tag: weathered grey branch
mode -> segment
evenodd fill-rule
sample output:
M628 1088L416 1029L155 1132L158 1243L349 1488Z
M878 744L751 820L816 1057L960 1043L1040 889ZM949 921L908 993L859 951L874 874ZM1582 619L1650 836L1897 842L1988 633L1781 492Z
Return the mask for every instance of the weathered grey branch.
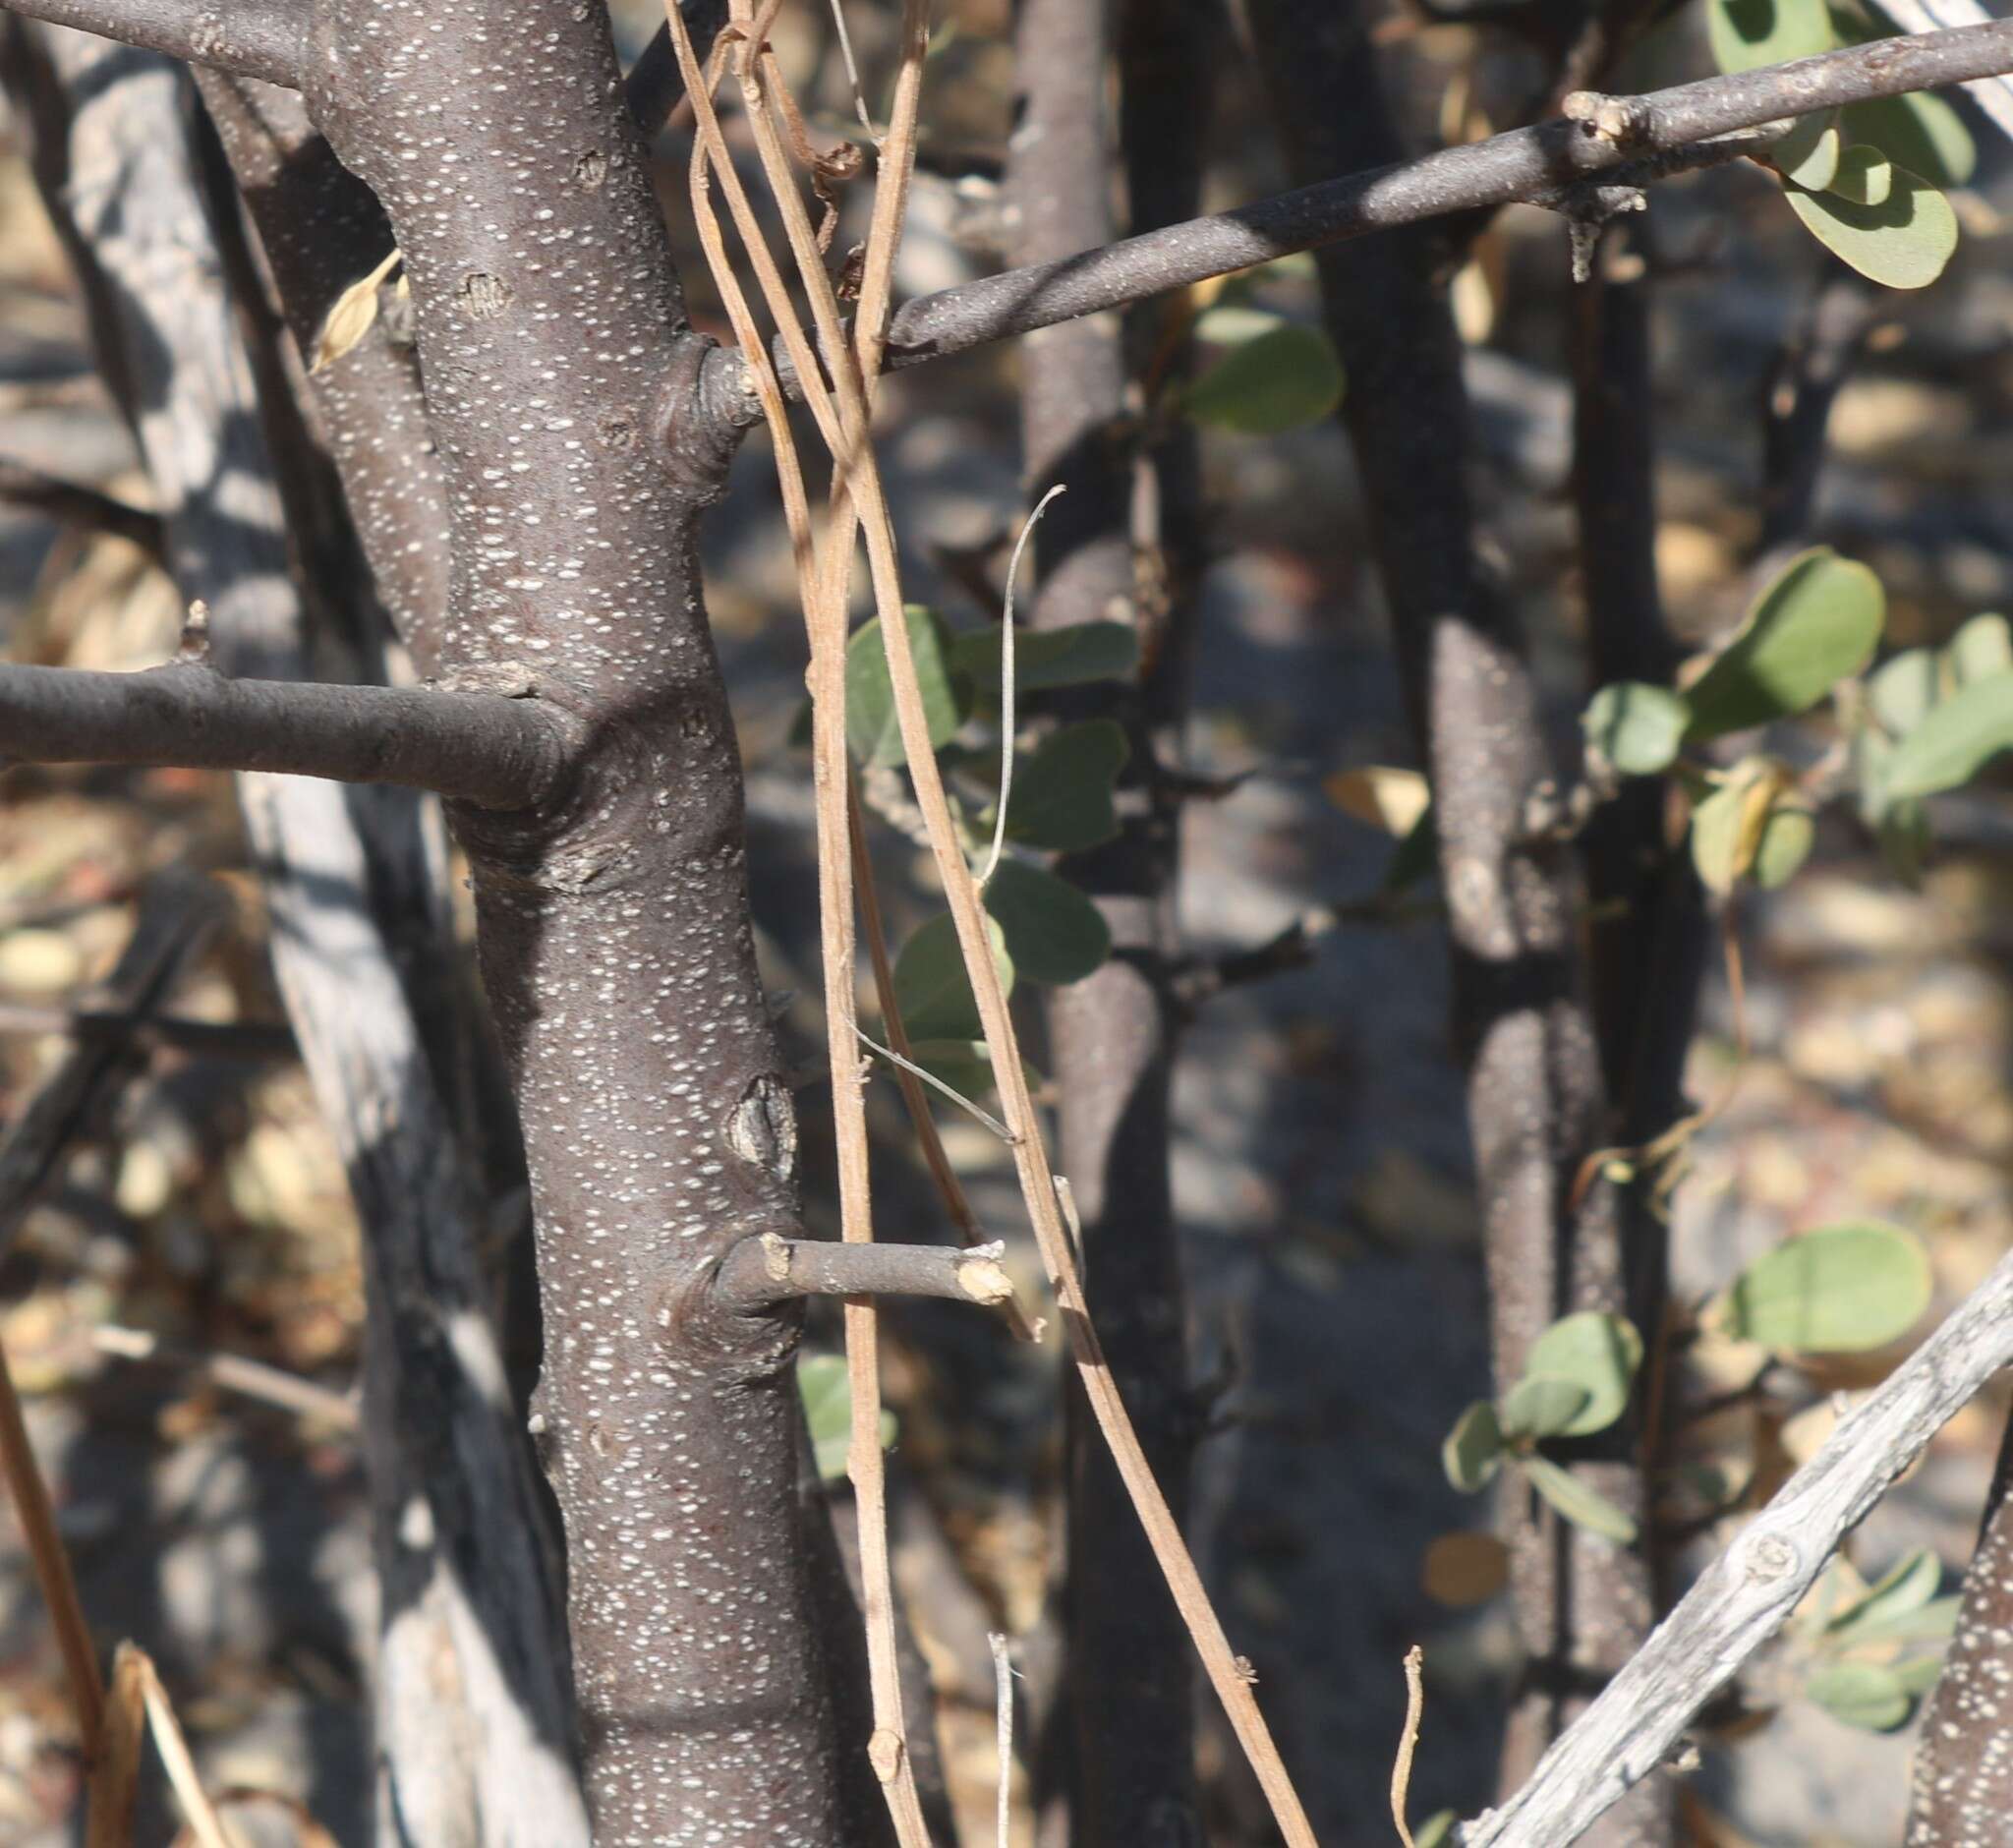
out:
M727 1307L746 1314L808 1297L921 1296L989 1305L1006 1302L1013 1295L1012 1283L999 1263L1002 1248L998 1243L968 1247L887 1243L848 1243L786 1238L771 1233L741 1241L721 1260L714 1286Z
M522 1426L509 1403L488 1317L475 1242L481 1220L399 967L433 967L397 947L403 917L430 904L422 817L413 791L255 773L238 778L247 830L267 895L274 968L317 1097L344 1162L365 1235L367 1301L363 1446L378 1559L380 1639L374 1679L379 1840L388 1848L584 1848L589 1829L576 1774L556 1575L546 1569ZM184 596L208 604L217 663L238 675L302 676L307 670L306 615L292 577L286 495L263 429L271 427L255 378L271 379L270 354L255 365L226 286L204 189L212 171L190 144L195 118L185 71L86 35L9 20L0 33L10 86L32 129L35 177L79 271L106 382L133 425L163 514L170 560ZM321 586L320 611L365 586Z
M8 0L9 9L24 17L68 27L189 62L295 87L300 85L311 9L299 0Z
M200 662L178 662L137 674L0 664L0 750L11 761L150 765L282 773L352 782L404 784L498 810L522 809L551 792L563 768L570 726L556 709L536 699L431 688L396 688L228 678Z
M1709 140L1845 103L1994 76L2013 70L2013 20L1930 34L1879 40L1762 70L1714 78L1610 102L1627 133L1610 137L1588 120L1562 118L1404 161L1312 184L1231 211L1199 217L1057 260L1025 265L910 301L891 319L885 363L892 370L958 353L1293 254L1474 209L1547 199L1578 182L1604 175L1645 182L1717 159ZM722 371L724 392L741 372L739 358L723 351L713 363Z
M2013 1358L2013 1256L2008 1256L1917 1353L1854 1412L1702 1576L1669 1617L1544 1758L1525 1786L1509 1802L1464 1825L1459 1838L1466 1848L1564 1848L1673 1752L1693 1715L1787 1619L1837 1547L1942 1426Z

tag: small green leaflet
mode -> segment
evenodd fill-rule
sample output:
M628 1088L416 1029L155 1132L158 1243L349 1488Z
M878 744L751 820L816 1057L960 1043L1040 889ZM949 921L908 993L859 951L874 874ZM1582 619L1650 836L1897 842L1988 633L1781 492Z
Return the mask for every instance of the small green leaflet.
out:
M1195 422L1246 434L1275 435L1318 421L1332 413L1342 400L1345 382L1342 365L1327 335L1317 328L1290 323L1272 328L1236 346L1181 393L1180 409Z
M1928 1259L1920 1240L1907 1230L1876 1222L1850 1222L1812 1231L1785 1242L1753 1263L1712 1304L1712 1317L1731 1338L1752 1341L1779 1352L1851 1353L1880 1348L1908 1333L1927 1308L1932 1292Z
M1659 774L1674 760L1693 720L1689 703L1681 696L1659 686L1638 682L1619 682L1600 688L1586 708L1582 723L1589 747L1624 776L1645 776Z
M1499 1416L1506 1437L1542 1439L1565 1434L1589 1405L1591 1397L1585 1387L1572 1380L1528 1373L1504 1397Z
M1614 1423L1625 1410L1644 1351L1640 1335L1627 1318L1602 1312L1584 1311L1564 1317L1547 1328L1532 1345L1525 1365L1526 1377L1550 1377L1570 1382L1582 1389L1584 1401L1558 1434L1577 1436L1592 1434Z
M1995 755L2013 748L2013 669L2003 669L1973 681L1927 713L1898 744L1886 764L1885 786L1890 798L1921 796L1954 788L1972 780Z
M1900 290L1926 287L1941 274L1958 245L1958 226L1955 213L1942 192L1905 169L1894 165L1889 188L1877 202L1860 203L1836 192L1812 193L1789 186L1784 195L1807 229L1842 260L1873 282Z
M1028 980L1049 985L1066 985L1088 975L1108 958L1111 947L1110 931L1102 915L1083 892L1048 871L1008 858L1001 863L984 893L984 903L997 921L1013 967Z
M1710 46L1719 70L1729 75L1833 50L1838 41L1825 0L1707 0L1707 22Z
M982 1028L952 916L947 911L927 921L905 942L893 968L893 987L907 1034L914 1041L972 1041L982 1037ZM996 922L989 925L1002 989L1010 996L1016 970L1006 949L1005 933Z
M830 1355L805 1355L798 1359L796 1371L797 1384L814 1446L814 1459L821 1478L829 1481L844 1478L851 1431L851 1403L846 1361L840 1357ZM897 1428L893 1414L884 1411L881 1415L881 1440L884 1450L893 1444Z
M1877 147L1894 165L1920 175L1931 185L1944 188L1965 186L1973 177L1977 163L1977 146L1958 112L1947 100L1930 92L1914 92L1850 104L1841 112L1848 140Z
M1841 1722L1864 1731L1887 1732L1905 1723L1914 1703L1907 1686L1894 1669L1868 1662L1837 1662L1815 1669L1804 1684L1803 1695Z
M1062 852L1079 851L1114 837L1120 830L1113 792L1119 776L1130 753L1123 728L1111 719L1100 719L1064 726L1046 738L1013 776L1007 820L1007 837L1037 847Z
M1521 1465L1532 1487L1566 1520L1587 1531L1623 1545L1632 1544L1639 1532L1634 1519L1572 1473L1542 1457L1530 1457Z
M1483 1487L1499 1471L1505 1454L1502 1430L1494 1405L1486 1401L1476 1401L1463 1413L1441 1447L1443 1470L1451 1485L1460 1492L1472 1493Z
M1694 718L1689 735L1697 741L1805 712L1839 681L1859 671L1874 652L1885 617L1884 592L1876 576L1863 564L1840 557L1828 548L1813 548L1794 557L1759 596L1740 631L1686 694Z
M895 767L906 762L879 619L871 618L852 635L846 649L846 727L849 747L863 765ZM951 634L937 613L919 606L906 606L905 610L914 664L932 747L940 747L953 736L970 707L970 684L950 664Z
M1138 658L1137 638L1130 624L1108 620L1096 620L1049 629L1015 629L1015 679L1018 690L1032 691L1124 677L1134 670ZM956 636L950 648L953 669L967 676L987 706L997 707L1002 669L1002 626L997 623Z

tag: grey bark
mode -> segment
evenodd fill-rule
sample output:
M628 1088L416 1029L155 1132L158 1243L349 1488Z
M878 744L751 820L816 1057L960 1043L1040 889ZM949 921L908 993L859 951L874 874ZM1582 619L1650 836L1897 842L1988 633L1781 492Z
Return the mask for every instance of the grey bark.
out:
M1350 378L1342 417L1354 445L1409 706L1431 779L1455 971L1454 1033L1465 1063L1490 1294L1492 1362L1500 1389L1521 1378L1531 1343L1556 1317L1575 1310L1628 1311L1614 1191L1603 1180L1577 1208L1570 1195L1580 1166L1609 1131L1605 1091L1573 935L1579 888L1561 851L1526 839L1525 802L1552 775L1531 675L1512 612L1478 558L1467 477L1471 441L1458 350L1431 231L1416 229L1319 257L1327 322ZM1562 1523L1529 1492L1513 1486L1501 1501L1515 1605L1527 1664L1506 1734L1501 1787L1512 1791L1590 1692L1631 1657L1653 1617L1646 1560ZM1296 0L1251 0L1250 17L1293 171L1303 176L1392 161L1404 152L1359 12ZM1597 1490L1640 1519L1645 1488L1623 1435L1574 1464ZM1599 1839L1619 1845L1668 1840L1668 1791L1639 1789Z
M453 1142L368 896L372 833L416 833L408 796L355 796L330 783L252 774L239 786L274 918L274 965L322 1109L336 1134L367 1232L367 1442L383 1599L376 1707L380 1771L379 1838L389 1844L564 1843L587 1838L570 1754L561 1637L475 1265L474 1224ZM285 526L250 372L218 266L189 141L189 80L172 65L59 29L14 28L13 74L35 121L37 173L81 267L109 376L135 425L183 594L209 603L214 656L226 668L295 676L306 666Z

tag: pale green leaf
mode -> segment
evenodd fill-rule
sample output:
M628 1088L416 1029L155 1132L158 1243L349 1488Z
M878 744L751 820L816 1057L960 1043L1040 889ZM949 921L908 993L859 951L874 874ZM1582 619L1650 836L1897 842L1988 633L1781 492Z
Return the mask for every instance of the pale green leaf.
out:
M1723 73L1733 74L1832 50L1837 40L1824 0L1707 0L1708 36L1714 59Z
M1811 190L1822 190L1831 185L1838 172L1844 143L1837 124L1837 110L1828 110L1800 118L1785 135L1770 146L1764 158L1787 180Z
M1007 836L1036 847L1064 852L1078 851L1114 837L1120 829L1113 795L1117 780L1130 753L1124 729L1113 720L1101 719L1064 726L1049 736L1016 772L1010 789Z
M1961 187L1971 182L1977 166L1977 144L1958 112L1945 98L1929 92L1910 93L1850 104L1843 111L1843 124L1849 141L1876 146L1895 166L1920 175L1931 185L1944 188Z
M2013 668L1973 681L1929 712L1898 744L1886 767L1886 788L1891 797L1920 796L1954 788L1970 780L1993 757L2013 747Z
M1208 344L1229 347L1241 345L1288 324L1287 318L1281 314L1242 302L1219 300L1197 317L1193 326L1194 337Z
M906 763L879 619L868 620L848 641L845 665L847 741L855 757L865 765L891 766ZM969 689L953 671L949 657L950 632L936 613L919 606L905 606L913 662L933 748L943 746L955 732L969 707Z
M1849 202L1870 206L1883 205L1892 194L1895 170L1889 159L1875 147L1866 144L1856 144L1844 150L1835 163L1831 178L1815 184L1790 176L1808 190L1829 192Z
M1542 1457L1530 1457L1521 1464L1532 1486L1564 1519L1587 1531L1623 1545L1633 1543L1638 1531L1634 1519L1572 1473Z
M1854 1646L1873 1639L1867 1634L1868 1628L1914 1615L1928 1605L1939 1589L1942 1570L1940 1561L1929 1548L1917 1548L1908 1553L1857 1600L1832 1618L1826 1627L1829 1637L1841 1646Z
M1528 1373L1503 1399L1499 1418L1505 1434L1514 1438L1546 1438L1565 1434L1590 1404L1591 1394L1576 1381Z
M1137 635L1129 624L1101 619L1047 629L1015 629L1015 682L1021 692L1122 678L1131 673L1138 663ZM952 646L952 665L967 676L989 708L997 708L1002 668L1002 631L998 622L957 636Z
M952 917L947 912L927 921L910 937L897 957L893 972L893 987L907 1033L914 1040L973 1040L981 1037L982 1028ZM1005 933L996 922L989 925L1001 986L1010 995L1014 979L1014 964L1006 950Z
M1533 1343L1525 1363L1526 1376L1545 1376L1569 1381L1585 1391L1585 1402L1562 1433L1581 1437L1606 1428L1624 1414L1644 1352L1640 1335L1627 1317L1596 1311L1582 1311L1554 1322Z
M1876 1222L1851 1222L1815 1230L1790 1240L1756 1260L1713 1302L1712 1318L1727 1335L1781 1352L1845 1353L1878 1349L1900 1338L1920 1319L1930 1299L1931 1280L1927 1256L1919 1238L1904 1229Z
M1752 870L1765 836L1775 802L1784 785L1787 774L1772 760L1755 756L1734 766L1717 787L1695 807L1691 825L1691 848L1696 870L1709 890L1725 895Z
M1889 737L1899 739L1913 729L1935 703L1940 692L1937 658L1927 648L1912 648L1894 656L1869 676L1866 683L1869 702L1875 717Z
M1942 273L1957 246L1959 229L1955 213L1943 193L1905 169L1894 166L1891 190L1878 204L1861 204L1833 193L1810 193L1790 186L1784 195L1805 227L1840 260L1875 283L1898 290L1927 287Z
M1452 1831L1459 1819L1459 1813L1451 1808L1436 1813L1413 1832L1414 1848L1445 1848L1445 1844L1451 1839Z
M1779 802L1770 809L1754 853L1752 871L1756 886L1771 891L1787 883L1807 860L1814 843L1815 827L1813 815L1803 807Z
M1914 1704L1907 1688L1890 1668L1870 1663L1842 1662L1823 1665L1811 1674L1803 1686L1804 1696L1842 1723L1864 1731L1888 1732L1906 1722Z
M846 1361L840 1357L829 1355L804 1355L798 1361L795 1376L813 1445L815 1463L822 1479L836 1480L845 1477L851 1429L850 1393ZM894 1443L897 1428L893 1414L883 1411L879 1429L884 1449Z
M1623 775L1651 776L1665 770L1676 756L1693 717L1687 700L1663 687L1638 682L1620 682L1600 688L1582 716L1582 729L1590 748Z
M1960 688L1999 672L2013 668L2013 628L2003 614L1990 613L1975 616L1963 625L1942 652L1955 685Z
M1477 1401L1464 1411L1441 1447L1443 1470L1451 1485L1461 1492L1473 1493L1487 1484L1501 1468L1504 1455L1503 1433L1495 1407L1487 1401Z
M1309 326L1288 323L1234 348L1186 388L1180 406L1191 420L1246 434L1273 435L1319 421L1334 411L1344 395L1344 370L1326 333Z
M1110 930L1099 910L1082 892L1051 872L1008 858L998 866L984 893L984 903L1000 926L1013 968L1028 980L1047 985L1067 985L1089 974L1106 960L1111 949Z
M1687 693L1694 720L1689 736L1699 740L1797 715L1817 703L1838 681L1858 672L1873 653L1885 618L1884 593L1876 576L1863 564L1840 557L1828 548L1814 548L1794 557L1760 594L1739 632Z

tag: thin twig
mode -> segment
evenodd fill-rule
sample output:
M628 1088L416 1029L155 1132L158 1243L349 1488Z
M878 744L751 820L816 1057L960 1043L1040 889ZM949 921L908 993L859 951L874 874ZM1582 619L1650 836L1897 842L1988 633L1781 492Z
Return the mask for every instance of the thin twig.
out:
M351 1432L361 1428L360 1406L351 1398L272 1366L238 1356L206 1354L166 1343L150 1332L108 1324L91 1330L92 1345L101 1353L134 1361L150 1361L196 1373L220 1387Z
M4 1350L0 1350L0 1461L62 1656L86 1760L96 1759L103 1733L104 1688L68 1556L56 1525L51 1499L35 1460Z
M1013 1721L1012 1669L1008 1652L1008 1639L1004 1633L990 1632L988 1642L994 1666L996 1698L996 1748L998 1767L996 1820L996 1848L1008 1848L1010 1825L1010 1797Z
M1422 1648L1414 1644L1403 1658L1407 1692L1407 1710L1393 1770L1391 1789L1392 1816L1404 1848L1415 1848L1409 1824L1408 1814L1410 1779L1423 1706Z
M1015 708L1014 661L1014 597L1018 566L1029 539L1049 504L1067 490L1065 483L1058 482L1041 497L1024 522L1009 558L1006 582L1001 653L1001 690L1002 763L994 835L988 859L977 882L982 893L992 879L1003 857L1014 755Z
M879 148L883 140L876 134L866 102L845 18L843 0L831 0L831 10L842 58L851 87L859 120L863 129Z

